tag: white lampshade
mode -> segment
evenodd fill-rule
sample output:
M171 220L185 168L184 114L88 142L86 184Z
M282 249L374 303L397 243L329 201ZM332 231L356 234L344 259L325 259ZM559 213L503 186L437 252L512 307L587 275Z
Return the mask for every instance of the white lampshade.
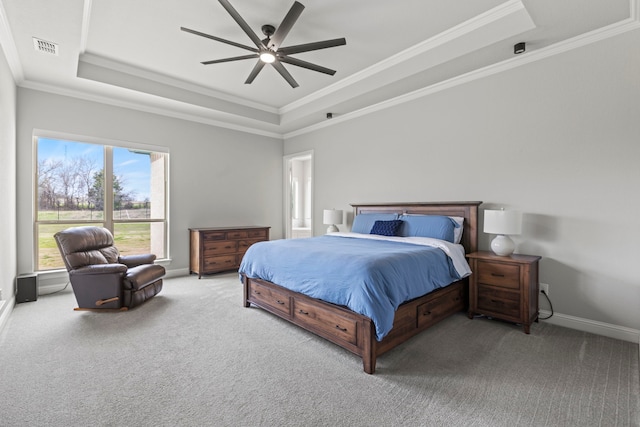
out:
M508 256L512 254L515 248L515 244L507 235L517 235L521 233L522 217L521 212L516 211L498 210L484 210L484 232L490 234L498 235L491 241L491 248L496 255L504 256Z
M340 231L335 224L341 224L343 221L343 211L334 209L328 209L323 211L323 224L330 225L327 230L327 233Z
M484 210L484 233L502 235L517 235L521 233L522 216L520 212L507 210Z

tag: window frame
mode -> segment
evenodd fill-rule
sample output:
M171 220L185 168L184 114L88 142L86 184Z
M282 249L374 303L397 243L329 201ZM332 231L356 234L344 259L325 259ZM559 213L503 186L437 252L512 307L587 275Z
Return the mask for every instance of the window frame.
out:
M34 271L39 273L63 270L64 266L46 269L41 269L39 258L40 254L39 235L38 227L42 224L74 224L99 225L109 229L113 235L116 224L137 223L163 223L163 257L158 259L159 262L170 260L169 219L170 206L169 187L169 168L170 157L168 147L149 144L72 134L38 129L34 129L32 136L33 150L33 170L32 174L33 184L32 217L33 235L33 259ZM39 184L38 177L38 142L39 138L54 139L85 144L94 144L102 147L104 155L103 161L104 179L104 206L102 219L88 220L69 219L59 220L38 220L39 211L38 188ZM114 214L113 183L113 148L119 148L143 151L151 153L159 153L164 155L163 169L164 175L163 189L164 195L163 219L145 218L138 219L134 218L116 219Z

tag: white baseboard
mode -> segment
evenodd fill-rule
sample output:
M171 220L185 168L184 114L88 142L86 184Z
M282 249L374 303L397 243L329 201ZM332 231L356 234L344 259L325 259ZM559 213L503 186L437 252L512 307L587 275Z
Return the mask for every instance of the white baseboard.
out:
M541 321L572 329L578 330L608 337L640 344L640 332L639 330L587 319L558 313L554 313L550 319ZM540 317L543 318L549 316L551 312L544 310L540 310Z
M15 297L13 297L9 300L0 300L0 333L8 321L9 318L15 304Z
M190 274L190 270L188 268L184 268L182 269L177 269L167 270L166 273L165 277L168 278L184 276L188 276Z

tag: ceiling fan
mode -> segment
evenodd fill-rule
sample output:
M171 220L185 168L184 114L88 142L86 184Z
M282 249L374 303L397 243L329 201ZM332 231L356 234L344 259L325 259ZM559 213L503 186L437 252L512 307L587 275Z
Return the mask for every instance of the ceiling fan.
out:
M249 59L259 59L244 84L251 84L265 64L271 64L293 88L300 86L285 68L282 63L293 65L334 76L337 71L292 57L288 55L344 45L346 45L346 38L341 38L284 47L282 43L304 9L303 5L296 0L278 28L268 24L262 26L262 31L266 38L261 40L240 15L227 0L218 0L227 11L254 43L256 47L252 47L187 28L181 26L181 30L190 33L241 48L253 52L252 54L215 60L203 61L202 64L207 65Z

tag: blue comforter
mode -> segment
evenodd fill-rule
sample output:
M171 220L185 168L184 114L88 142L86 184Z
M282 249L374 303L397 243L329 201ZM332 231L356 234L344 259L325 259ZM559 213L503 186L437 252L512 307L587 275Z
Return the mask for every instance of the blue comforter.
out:
M249 277L262 279L314 298L345 306L353 311L371 318L375 325L377 340L381 340L392 328L395 312L400 304L452 283L460 278L450 259L441 249L395 241L373 240L326 235L311 238L267 241L256 243L249 248L242 261L239 272Z

